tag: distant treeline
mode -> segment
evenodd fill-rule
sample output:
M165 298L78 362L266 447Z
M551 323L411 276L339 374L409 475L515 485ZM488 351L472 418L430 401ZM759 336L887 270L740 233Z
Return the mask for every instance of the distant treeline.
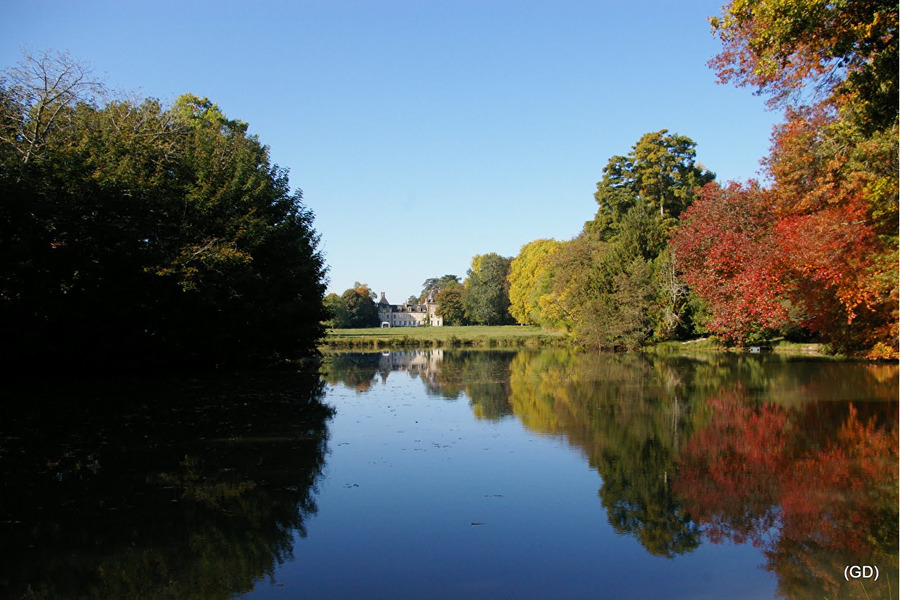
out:
M507 325L516 323L509 311L508 273L512 259L491 253L474 257L465 282L461 283L460 277L451 274L425 279L420 296L411 296L405 301L409 304L422 304L433 293L438 305L437 313L441 316L444 325ZM325 305L331 315L326 325L335 328L355 328L378 327L380 323L376 302L378 298L375 293L367 284L356 282L341 295L331 294L325 298Z
M64 54L28 56L0 79L0 226L0 360L20 362L50 361L50 365L242 364L304 356L312 351L323 330L324 265L310 211L302 204L300 191L291 191L286 171L270 163L269 152L241 121L229 119L209 100L186 94L168 107L153 99L112 98L87 69Z

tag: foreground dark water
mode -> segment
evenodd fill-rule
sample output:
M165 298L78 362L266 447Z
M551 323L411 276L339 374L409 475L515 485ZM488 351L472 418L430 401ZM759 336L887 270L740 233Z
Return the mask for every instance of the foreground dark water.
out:
M21 598L776 598L898 598L898 366L785 360L772 357L651 358L615 355L579 355L555 350L536 352L428 352L329 355L320 381L316 375L272 374L209 379L101 380L19 386L4 393L0 437L3 494L0 512L0 597Z

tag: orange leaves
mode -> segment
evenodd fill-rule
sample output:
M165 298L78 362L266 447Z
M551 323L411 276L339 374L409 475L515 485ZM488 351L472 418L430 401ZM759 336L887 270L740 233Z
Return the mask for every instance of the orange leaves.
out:
M898 64L897 45L898 9L895 1L831 2L824 0L732 0L710 24L723 43L722 52L710 62L722 81L753 86L770 96L770 103L786 106L786 121L774 129L771 153L764 161L774 182L768 200L778 219L774 236L785 294L810 329L817 332L837 351L897 358L898 313L896 306L898 271L897 251L898 179ZM739 277L733 269L724 273L729 278Z
M823 417L811 404L806 411L790 411L770 403L755 408L740 387L708 401L714 415L706 427L695 433L683 450L675 487L695 521L703 525L707 535L714 543L725 539L765 546L776 555L783 548L814 543L821 548L864 553L872 550L871 534L892 509L896 520L898 431L895 424L879 425L874 418L860 419L858 410L851 404L836 433L822 430L825 439L794 433L794 423L800 424L800 431L815 431L808 419L818 423ZM773 527L778 529L773 539Z
M780 128L768 165L777 183L766 191L753 182L743 186L733 183L729 187L707 186L696 203L683 216L681 225L671 241L687 282L709 304L714 317L708 328L724 339L738 344L769 329L772 333L787 323L789 306L803 326L821 335L837 351L892 358L897 356L896 334L898 318L895 299L897 286L896 176L877 166L892 156L876 139L857 146L832 134L837 122L823 112L794 112L795 118Z
M874 113L880 112L883 96L890 96L892 105L896 106L896 59L897 10L895 1L877 0L866 2L831 2L824 0L734 0L723 7L722 16L710 19L713 31L723 42L723 50L708 63L717 72L720 81L753 86L770 95L773 105L793 100L802 102L805 88L812 88L835 104L849 97L866 105ZM872 119L880 120L881 115L871 114Z

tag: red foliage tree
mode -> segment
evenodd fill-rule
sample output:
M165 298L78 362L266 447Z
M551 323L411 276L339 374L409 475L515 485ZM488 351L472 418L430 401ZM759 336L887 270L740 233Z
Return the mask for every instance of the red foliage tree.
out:
M701 190L700 198L688 209L671 241L676 260L686 281L710 306L713 318L706 327L727 341L739 344L777 329L788 322L787 288L780 263L779 248L770 194L755 182L744 185L731 183L725 188L710 183Z
M807 314L806 326L821 333L838 350L847 352L866 351L877 357L896 357L896 341L898 334L897 295L897 163L895 133L886 132L863 139L848 133L838 117L822 107L803 111L789 111L789 121L776 129L772 153L766 163L776 182L772 190L773 206L779 218L776 228L785 274L790 283L792 300Z
M711 23L723 44L722 52L710 62L722 81L751 86L770 97L771 104L786 107L786 122L775 129L770 155L765 162L772 178L771 205L779 220L775 228L779 256L791 300L807 315L806 325L822 334L835 350L881 358L897 358L900 316L898 309L898 107L898 10L896 1L833 2L826 0L731 0Z

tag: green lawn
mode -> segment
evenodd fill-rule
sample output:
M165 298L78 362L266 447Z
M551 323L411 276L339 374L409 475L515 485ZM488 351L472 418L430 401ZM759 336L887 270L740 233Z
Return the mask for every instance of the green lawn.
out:
M555 345L564 343L564 333L542 331L539 326L505 326L404 327L352 329L329 329L323 343L325 347L336 348L369 347L430 346L438 347L450 346L506 347Z

